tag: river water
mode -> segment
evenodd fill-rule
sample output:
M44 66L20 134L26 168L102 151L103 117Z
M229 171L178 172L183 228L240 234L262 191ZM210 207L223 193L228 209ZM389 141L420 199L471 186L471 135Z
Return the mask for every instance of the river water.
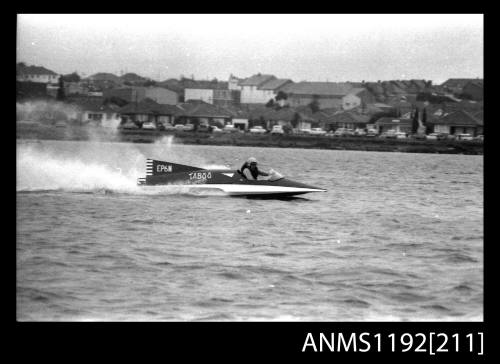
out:
M17 319L24 321L32 320L221 321L410 321L431 320L474 321L483 319L483 156L390 153L378 152L180 145L170 136L154 144L17 140ZM153 158L197 166L238 168L249 155L256 157L264 170L273 168L291 179L328 189L327 193L314 193L292 200L259 200L229 197L214 193L197 195L170 187L148 194L136 186L136 178L144 175L145 158Z

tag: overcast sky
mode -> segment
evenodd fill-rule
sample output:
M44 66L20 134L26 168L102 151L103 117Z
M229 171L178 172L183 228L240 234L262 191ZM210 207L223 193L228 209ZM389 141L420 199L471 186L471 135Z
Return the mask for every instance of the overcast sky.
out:
M199 79L227 79L231 73L242 78L258 73L273 74L280 78L289 78L295 81L370 81L413 78L431 80L436 84L451 78L483 77L483 15L471 15L377 15L313 15L213 14L113 15L19 14L18 22L17 60L32 65L44 66L58 73L70 73L74 71L87 76L97 72L132 72L161 81L182 75Z

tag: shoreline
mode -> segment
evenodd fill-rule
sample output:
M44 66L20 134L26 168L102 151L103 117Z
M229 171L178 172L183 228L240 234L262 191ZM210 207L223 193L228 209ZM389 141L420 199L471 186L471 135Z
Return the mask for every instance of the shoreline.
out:
M18 123L16 129L17 139L62 140L69 140L114 142L153 143L166 136L174 136L181 144L259 147L290 148L348 150L392 152L416 153L451 154L483 155L483 144L476 141L450 141L399 139L383 139L376 137L334 137L303 135L255 135L247 133L224 133L216 134L204 132L196 132L144 130L109 130L97 127L68 126L62 127L22 124Z

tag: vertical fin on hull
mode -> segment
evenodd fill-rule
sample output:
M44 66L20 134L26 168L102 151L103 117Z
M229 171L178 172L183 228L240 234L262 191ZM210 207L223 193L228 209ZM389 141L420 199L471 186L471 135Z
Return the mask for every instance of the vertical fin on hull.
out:
M172 173L187 172L198 170L203 170L203 168L179 164L156 160L150 159L146 159L146 176L151 175L159 175Z
M148 177L151 176L166 175L174 173L187 172L195 171L199 170L203 170L203 168L179 164L172 163L164 161L157 160L151 159L146 159L146 178L138 178L138 185L144 185L148 184Z

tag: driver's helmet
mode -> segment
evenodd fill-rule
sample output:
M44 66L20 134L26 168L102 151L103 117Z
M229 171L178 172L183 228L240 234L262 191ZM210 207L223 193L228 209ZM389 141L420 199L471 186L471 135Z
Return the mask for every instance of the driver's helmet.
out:
M249 157L251 158L248 158L247 163L248 165L255 164L256 166L257 162L257 159L253 157Z

